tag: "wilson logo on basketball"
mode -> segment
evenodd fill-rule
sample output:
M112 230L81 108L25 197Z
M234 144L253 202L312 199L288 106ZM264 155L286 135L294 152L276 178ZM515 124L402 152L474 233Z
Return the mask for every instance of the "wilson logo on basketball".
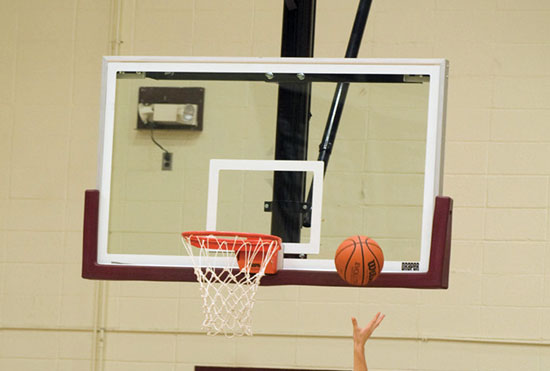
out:
M376 276L377 275L376 268L376 264L374 260L373 260L368 263L369 277L369 282L373 280Z

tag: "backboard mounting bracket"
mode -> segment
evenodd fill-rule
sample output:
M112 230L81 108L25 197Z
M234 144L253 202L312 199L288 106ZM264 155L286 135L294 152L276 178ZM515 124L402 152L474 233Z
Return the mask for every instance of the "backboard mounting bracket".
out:
M264 211L267 212L272 212L273 210L273 206L276 205L280 205L284 204L286 209L287 208L294 210L294 212L299 213L304 213L308 212L308 202L286 201L278 200L280 201L265 201L264 204Z

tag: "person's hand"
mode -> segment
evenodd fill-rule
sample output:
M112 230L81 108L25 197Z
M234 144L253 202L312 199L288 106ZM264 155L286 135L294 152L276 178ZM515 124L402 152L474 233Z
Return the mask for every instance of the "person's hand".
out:
M353 332L354 344L359 347L363 348L366 342L385 317L385 315L378 312L365 328L361 328L358 326L356 318L352 316Z

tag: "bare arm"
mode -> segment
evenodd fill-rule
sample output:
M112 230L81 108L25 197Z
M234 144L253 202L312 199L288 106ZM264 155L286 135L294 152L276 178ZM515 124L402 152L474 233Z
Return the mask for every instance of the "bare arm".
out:
M368 371L365 355L365 345L367 341L375 330L383 320L385 316L379 312L374 317L365 328L361 328L358 326L356 318L352 318L353 329L354 347L354 352L353 371Z

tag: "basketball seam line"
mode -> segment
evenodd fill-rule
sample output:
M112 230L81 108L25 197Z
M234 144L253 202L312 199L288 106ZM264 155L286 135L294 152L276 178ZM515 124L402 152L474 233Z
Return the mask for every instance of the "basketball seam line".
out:
M352 244L348 244L350 245L345 246L338 251L337 252L335 256L335 259L344 251L350 247L354 246Z
M351 260L355 252L356 246L356 242L354 241L353 240L354 246L353 252L350 255L346 264L346 266L344 272L344 278L347 282L346 277L347 279L347 271L349 263Z
M362 260L362 275L361 286L365 285L364 284L365 274L365 265L364 252L362 244L361 237L359 236L357 236L359 240L361 248Z

